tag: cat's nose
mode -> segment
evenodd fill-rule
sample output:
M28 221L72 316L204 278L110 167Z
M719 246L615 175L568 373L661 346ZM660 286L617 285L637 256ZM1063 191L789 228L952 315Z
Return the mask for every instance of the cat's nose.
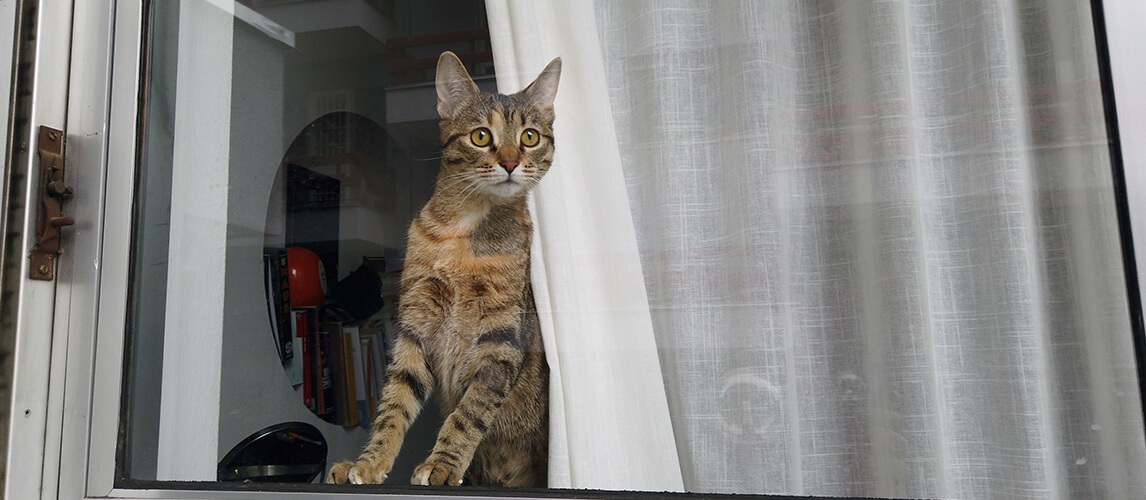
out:
M511 172L518 166L519 162L515 161L502 161L498 163L509 173L513 173Z

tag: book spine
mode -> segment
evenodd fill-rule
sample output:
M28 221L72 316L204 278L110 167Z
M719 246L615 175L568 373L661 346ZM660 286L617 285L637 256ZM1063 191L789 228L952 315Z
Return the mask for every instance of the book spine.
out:
M308 332L309 318L308 310L302 309L297 309L292 311L293 323L293 331L295 335L299 340L299 343L302 348L301 359L305 361L302 363L302 388L304 405L313 412L316 408L313 391L313 367L309 361L311 353L311 336Z
M285 249L275 249L272 260L277 276L275 283L279 289L275 297L276 317L278 322L280 348L283 360L294 359L294 344L291 334L290 326L291 320L291 307L289 285L289 269L287 265L287 253Z
M375 397L377 397L384 385L385 381L385 371L387 367L386 352L387 346L383 333L379 330L373 329L366 335L371 341L372 347L370 355L370 361L374 374L373 378L375 390Z
M374 354L373 340L369 337L361 337L361 348L363 353L363 357L362 361L364 369L365 397L365 411L366 415L365 419L360 419L360 426L369 429L374 419L376 418L377 406L376 396L378 388L375 382L375 369L372 361Z
M263 253L263 260L265 285L265 289L270 327L273 344L278 355L281 361L285 361L283 348L280 342L280 329L277 317L278 311L276 304L279 291L277 284L278 271L275 267L276 261L269 251Z
M369 419L369 413L366 395L368 389L366 382L366 367L364 355L364 351L362 348L362 338L358 327L348 327L343 330L348 336L348 341L352 350L350 358L353 364L353 375L354 391L353 393L357 408L358 420L360 421Z
M343 332L339 332L341 336L342 358L344 362L343 367L343 378L345 385L342 393L345 394L344 404L346 412L344 418L343 426L356 426L360 418L357 397L356 377L357 365L354 358L354 343L350 334Z
M342 357L342 336L337 323L324 323L319 326L322 331L326 332L330 341L331 350L329 354L332 377L332 394L334 402L334 417L332 422L341 425L345 425L347 409L345 403L346 399L345 388L345 375L346 371Z
M316 324L315 329L319 332L316 337L314 346L316 353L314 357L316 397L316 414L323 419L331 422L335 421L335 404L333 376L331 365L331 336L329 330L318 330Z

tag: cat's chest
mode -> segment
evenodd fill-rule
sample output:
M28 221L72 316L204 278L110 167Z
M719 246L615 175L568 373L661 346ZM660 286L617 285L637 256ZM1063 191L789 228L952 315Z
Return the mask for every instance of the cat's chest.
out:
M522 259L527 257L520 252L489 254L476 253L468 242L455 240L435 247L426 248L432 254L423 260L422 272L448 284L450 289L463 298L470 294L482 295L486 292L481 283L491 280L501 282L519 278L526 262Z
M437 217L435 211L426 208L412 226L409 236L400 311L405 310L404 318L407 323L427 335L437 336L443 334L452 342L466 344L470 337L488 330L494 325L503 325L517 320L512 316L519 304L521 293L528 281L530 227L516 222L512 211L494 208L480 221L464 225L458 223L459 217Z
M503 323L514 319L501 317L520 302L521 294L528 282L528 254L524 251L483 255L474 253L465 241L451 240L437 245L421 247L428 255L409 254L403 279L406 290L401 300L412 311L417 311L421 329L428 334L443 332L464 341L475 332L479 333L493 321Z
M502 328L515 326L520 322L522 293L529 276L519 256L499 255L463 258L455 260L439 259L425 272L424 287L419 288L427 292L404 298L413 302L413 310L429 313L420 316L423 322L419 329L426 354L442 390L449 394L447 400L461 394L453 394L460 388L459 383L472 373L476 345L483 334Z
M518 288L527 275L531 229L527 223L523 224L502 209L496 208L480 219L459 221L455 219L448 225L422 221L415 222L410 233L406 265L412 276L440 281L451 293L439 298L453 302L492 295L510 288Z

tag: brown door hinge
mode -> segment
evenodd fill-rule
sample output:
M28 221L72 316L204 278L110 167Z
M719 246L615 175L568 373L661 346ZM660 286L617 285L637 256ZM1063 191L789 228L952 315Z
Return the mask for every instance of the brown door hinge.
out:
M56 268L56 259L60 252L60 228L75 224L73 217L63 215L62 206L64 198L72 195L72 188L66 185L64 180L65 166L63 151L64 136L62 131L40 126L37 145L40 162L39 205L38 211L36 243L31 253L30 279L50 281L54 279Z

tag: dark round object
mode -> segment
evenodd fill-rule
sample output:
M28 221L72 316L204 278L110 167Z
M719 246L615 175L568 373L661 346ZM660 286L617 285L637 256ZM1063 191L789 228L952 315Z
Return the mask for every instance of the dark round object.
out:
M311 483L324 472L326 463L327 443L320 431L311 424L300 422L288 422L269 426L247 437L228 452L218 465L217 478L219 482L266 482Z

